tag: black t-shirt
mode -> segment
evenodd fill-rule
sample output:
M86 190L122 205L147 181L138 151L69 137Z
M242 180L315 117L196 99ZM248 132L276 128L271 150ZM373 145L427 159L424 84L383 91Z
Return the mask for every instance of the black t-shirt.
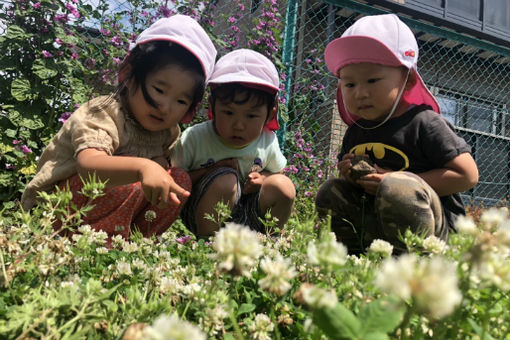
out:
M380 127L373 129L365 130L354 124L348 128L344 137L340 154L342 156L347 153L365 154L380 167L397 171L407 171L415 173L420 173L441 167L462 153L471 152L470 146L454 132L453 126L441 116L425 105L413 107L400 116L389 120ZM453 230L456 216L466 213L459 192L451 195L440 197L448 224ZM356 123L364 127L375 127L379 122L360 119Z

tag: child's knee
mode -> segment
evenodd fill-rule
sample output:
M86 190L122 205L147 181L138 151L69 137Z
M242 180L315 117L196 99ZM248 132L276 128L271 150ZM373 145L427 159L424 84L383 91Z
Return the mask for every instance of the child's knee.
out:
M269 177L263 182L261 190L261 196L270 196L277 199L282 199L286 201L294 201L296 194L295 187L291 180L286 175L276 174Z
M222 175L215 178L207 190L209 192L214 192L218 196L233 196L237 194L238 189L238 180L235 174L230 173L228 174Z

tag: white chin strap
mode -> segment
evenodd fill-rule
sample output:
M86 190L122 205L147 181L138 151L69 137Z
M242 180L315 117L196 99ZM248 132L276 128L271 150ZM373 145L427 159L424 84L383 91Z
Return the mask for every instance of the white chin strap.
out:
M351 115L345 106L345 101L343 101L344 110L349 118L354 124L362 129L366 130L370 130L375 129L381 126L389 120L392 116L402 96L407 83L408 78L410 73L410 69L408 69L405 80L394 103L392 108L390 112L383 121L375 126L371 127L364 127L351 118Z

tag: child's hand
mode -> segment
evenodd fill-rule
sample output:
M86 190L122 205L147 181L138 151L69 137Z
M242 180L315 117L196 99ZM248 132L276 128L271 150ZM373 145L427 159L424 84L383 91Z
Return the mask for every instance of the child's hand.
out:
M229 159L224 159L217 162L213 165L214 168L225 167L229 167L233 169L237 172L238 170L238 162L236 158L227 158Z
M254 193L258 191L261 187L263 182L266 177L266 176L258 172L252 172L248 174L248 178L246 180L244 184L242 193L245 194Z
M350 178L350 173L352 166L351 160L356 156L352 153L348 153L343 156L341 161L338 162L337 166L340 176L349 181L351 181Z
M364 176L360 179L355 182L363 187L363 188L368 194L375 195L379 186L380 183L386 175L387 174L392 172L381 168L375 164L374 165L374 166L377 171L377 173L369 174Z
M161 167L157 162L151 162L141 170L141 180L140 180L145 197L151 204L161 209L170 204L177 205L181 203L179 197L188 197L190 193L175 183L174 179L170 176L166 170Z

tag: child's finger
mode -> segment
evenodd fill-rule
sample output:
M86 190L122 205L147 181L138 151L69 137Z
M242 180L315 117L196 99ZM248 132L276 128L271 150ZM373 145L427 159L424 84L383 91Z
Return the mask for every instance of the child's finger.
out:
M170 192L169 195L170 202L174 203L176 205L180 205L181 203L181 202L178 197L174 192Z

